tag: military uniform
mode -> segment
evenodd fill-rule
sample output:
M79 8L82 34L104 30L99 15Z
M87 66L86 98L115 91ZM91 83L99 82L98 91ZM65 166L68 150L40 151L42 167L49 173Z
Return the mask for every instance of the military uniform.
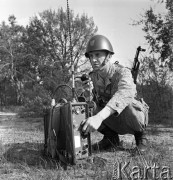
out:
M100 71L94 71L90 73L90 76L94 86L94 91L95 99L97 106L96 113L102 109L106 105L115 110L115 113L103 121L103 124L107 125L109 128L121 135L126 134L135 134L135 132L143 132L148 123L148 112L149 106L142 100L136 100L136 86L133 81L132 75L130 70L118 64L107 63L106 70L104 67L104 72ZM101 125L97 131L102 131L102 125Z
M101 35L94 35L89 41L86 48L85 57L89 59L93 68L93 72L89 74L94 86L94 100L96 101L97 107L95 112L95 116L88 118L83 126L82 131L84 132L88 132L92 131L93 127L103 134L104 136L102 140L92 145L93 149L101 149L105 150L112 146L112 144L118 146L120 145L119 137L118 134L134 134L135 139L137 147L142 151L146 150L147 141L144 130L148 123L148 111L149 107L147 105L142 99L140 100L136 100L136 86L132 77L131 71L128 69L123 67L118 64L114 64L110 62L110 59L114 53L113 48L109 40L105 36ZM85 93L88 87L84 85Z

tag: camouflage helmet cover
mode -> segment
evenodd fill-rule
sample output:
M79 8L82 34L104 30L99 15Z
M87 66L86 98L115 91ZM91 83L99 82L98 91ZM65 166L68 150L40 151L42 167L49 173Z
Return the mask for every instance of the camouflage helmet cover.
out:
M113 48L110 42L105 36L101 35L94 35L89 41L86 48L86 50L85 55L88 59L89 55L88 53L93 52L91 51L103 50L110 52L112 54L114 54L113 49Z

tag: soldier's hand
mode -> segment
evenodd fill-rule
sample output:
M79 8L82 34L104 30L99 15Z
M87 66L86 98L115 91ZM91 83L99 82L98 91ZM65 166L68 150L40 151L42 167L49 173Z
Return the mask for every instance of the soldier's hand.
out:
M82 81L82 86L84 90L92 92L93 88L93 83L90 78L88 80Z
M81 131L85 134L96 131L100 126L103 120L103 118L101 116L97 115L90 117L87 119L83 121L82 120L81 127L82 127Z

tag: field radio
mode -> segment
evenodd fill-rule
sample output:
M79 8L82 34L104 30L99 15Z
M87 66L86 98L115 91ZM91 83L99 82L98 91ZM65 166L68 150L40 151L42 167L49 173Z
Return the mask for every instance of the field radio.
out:
M90 156L91 154L91 138L89 133L85 138L81 138L83 137L80 132L79 129L81 122L89 117L91 113L91 109L86 102L69 102L65 99L61 99L57 104L49 108L45 109L44 122L44 127L45 141L44 145L45 153L53 158L58 160L66 164L68 164L75 165L77 160L85 158Z

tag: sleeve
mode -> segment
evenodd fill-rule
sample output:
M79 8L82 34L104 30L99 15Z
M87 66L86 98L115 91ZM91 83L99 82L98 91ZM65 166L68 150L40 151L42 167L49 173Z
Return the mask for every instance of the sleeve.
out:
M86 101L92 101L94 96L93 93L87 90L86 89L83 93L84 97L85 97Z
M121 70L120 68L117 79L118 83L118 88L115 92L111 99L108 101L107 106L108 106L116 111L118 115L124 110L126 106L127 106L131 103L134 98L136 94L136 85L134 83L131 72L130 70L126 68L122 68ZM112 88L115 88L113 83L112 87L113 86Z

